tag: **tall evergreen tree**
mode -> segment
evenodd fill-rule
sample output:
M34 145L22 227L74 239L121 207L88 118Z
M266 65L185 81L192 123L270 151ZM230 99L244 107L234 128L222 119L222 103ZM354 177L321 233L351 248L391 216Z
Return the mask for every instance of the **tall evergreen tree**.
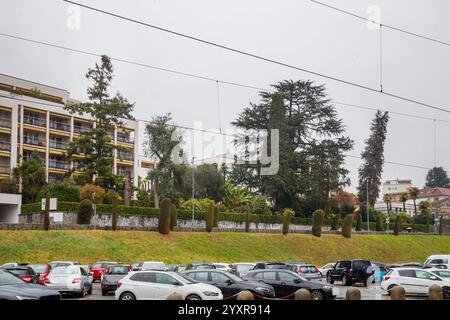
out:
M116 178L113 174L113 159L114 151L120 148L112 143L109 133L114 132L115 128L122 128L125 124L123 119L134 119L132 115L134 104L128 102L126 98L119 93L112 97L108 91L114 76L112 63L108 56L102 55L100 64L96 63L94 68L90 68L85 76L93 83L87 90L88 97L90 101L83 103L68 103L64 108L73 114L89 115L93 120L95 125L90 131L82 132L68 145L67 156L68 160L77 164L76 167L80 173L77 177L79 184L94 183L104 188L112 189L116 184ZM83 153L83 157L76 156Z
M450 180L447 173L443 167L435 167L432 169L427 173L426 180L425 188L434 188L438 187L445 188L450 188Z
M363 162L359 170L359 175L358 198L361 203L366 203L367 182L368 180L368 187L369 205L373 207L378 198L379 194L384 160L384 144L386 139L389 116L388 112L382 112L378 110L374 119L372 122L370 130L371 132L370 136L366 141L366 146L361 155Z

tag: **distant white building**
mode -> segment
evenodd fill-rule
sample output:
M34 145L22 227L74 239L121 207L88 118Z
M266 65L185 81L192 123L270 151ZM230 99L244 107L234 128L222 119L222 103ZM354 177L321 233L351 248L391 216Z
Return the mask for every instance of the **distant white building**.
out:
M403 180L397 179L395 180L390 180L386 181L383 185L383 195L387 195L385 194L391 195L393 203L394 202L401 202L400 198L402 194L408 192L408 189L413 187L412 182L411 180Z

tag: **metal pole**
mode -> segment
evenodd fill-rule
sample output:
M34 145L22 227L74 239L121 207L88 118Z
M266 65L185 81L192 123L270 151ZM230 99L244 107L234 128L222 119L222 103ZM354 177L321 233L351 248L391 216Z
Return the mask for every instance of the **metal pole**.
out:
M366 204L367 222L367 228L368 234L370 231L370 221L369 204L369 179L367 179L366 182Z
M194 161L195 157L192 157L192 228L194 228L195 209L194 203L195 197L195 184L194 165Z

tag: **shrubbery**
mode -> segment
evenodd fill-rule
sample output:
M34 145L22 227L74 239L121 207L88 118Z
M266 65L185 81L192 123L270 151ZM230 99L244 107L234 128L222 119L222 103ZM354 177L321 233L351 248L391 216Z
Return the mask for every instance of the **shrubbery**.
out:
M353 217L352 214L348 214L344 219L343 221L342 232L343 237L347 238L351 238L353 221Z
M210 204L208 208L206 223L206 230L207 232L211 232L213 227L214 221L214 210L215 206L212 204Z
M18 192L16 183L14 180L10 179L3 179L5 180L0 180L0 193L4 193L15 194Z
M58 202L76 202L80 201L80 188L73 182L69 180L64 180L62 181L58 181L54 183L48 184L42 187L38 193L37 198L38 201L45 198L48 193L51 198L57 198Z
M168 198L162 199L160 213L158 224L158 227L159 233L164 234L169 234L170 230L171 207L171 200Z
M178 209L177 209L175 204L172 204L171 207L170 227L170 229L172 232L177 225L178 215Z
M91 200L87 199L85 199L80 202L79 207L77 219L77 223L80 224L90 224L93 212L92 204L93 204Z
M91 184L84 184L80 189L80 198L81 200L88 199L98 204L102 203L103 199L105 195L105 190L102 188L98 186Z
M317 237L321 237L323 221L324 219L325 213L323 210L319 209L314 212L313 217L312 234Z
M291 220L295 213L293 210L294 209L287 208L283 210L283 224L282 231L283 235L287 235L289 232L289 227Z

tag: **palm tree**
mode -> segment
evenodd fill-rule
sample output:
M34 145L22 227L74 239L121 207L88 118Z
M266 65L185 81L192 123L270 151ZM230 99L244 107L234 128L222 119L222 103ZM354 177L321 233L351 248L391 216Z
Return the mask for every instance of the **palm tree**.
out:
M406 202L409 198L409 194L406 192L404 193L400 196L400 199L403 204L403 212L406 212Z
M236 186L232 186L230 183L225 185L223 201L226 208L230 210L241 209L246 206L250 204L253 198L252 194L246 189L241 187Z
M389 214L390 210L390 204L392 200L392 196L389 194L385 194L383 199L386 204L387 208L387 214Z
M413 187L408 189L409 198L413 199L414 207L414 214L417 215L417 211L416 200L419 194L419 189L415 187Z

